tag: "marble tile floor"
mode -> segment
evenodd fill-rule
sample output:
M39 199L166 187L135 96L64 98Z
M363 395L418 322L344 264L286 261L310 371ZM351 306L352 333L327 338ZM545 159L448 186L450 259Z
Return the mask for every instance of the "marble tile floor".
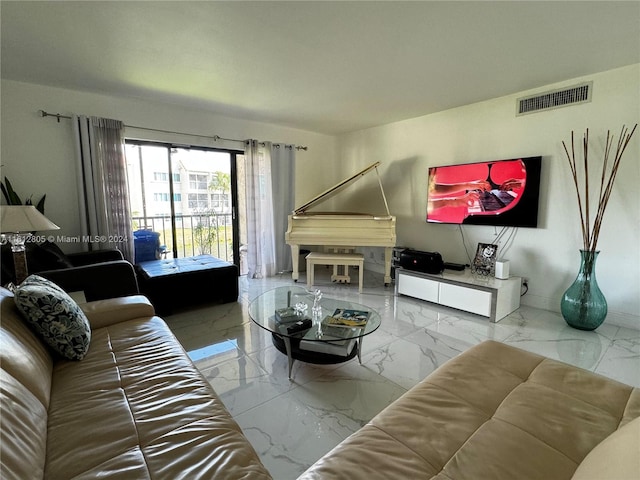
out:
M181 312L166 317L167 323L218 394L260 456L264 464L276 480L294 479L318 459L444 362L483 340L492 339L587 369L640 388L640 331L604 324L593 332L583 332L567 326L560 314L524 306L495 325L480 317L402 296L396 298L392 287L384 287L382 275L365 271L363 294L358 294L357 281L349 285L330 283L328 272L317 268L315 288L320 288L326 296L344 299L366 305L378 311L382 318L381 328L364 339L361 366L356 359L337 365L316 365L294 362L292 380L287 379L287 357L274 348L269 333L252 323L248 315L248 302L265 291L279 286L306 284L303 272L297 284L288 275L260 280L241 278L239 303L218 304Z

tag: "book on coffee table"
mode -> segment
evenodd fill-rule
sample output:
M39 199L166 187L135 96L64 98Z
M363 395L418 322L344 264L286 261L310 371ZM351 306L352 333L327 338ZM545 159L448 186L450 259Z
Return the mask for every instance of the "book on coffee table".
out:
M300 342L299 349L304 350L342 356L348 356L353 350L356 340L355 338L350 338L352 333L349 329L333 327L325 324L331 317L327 316L323 321L322 330L322 341L318 341L318 326L314 325L304 336Z
M327 325L331 326L352 328L357 327L362 327L366 326L370 313L369 311L338 308L330 318L329 316L326 320Z

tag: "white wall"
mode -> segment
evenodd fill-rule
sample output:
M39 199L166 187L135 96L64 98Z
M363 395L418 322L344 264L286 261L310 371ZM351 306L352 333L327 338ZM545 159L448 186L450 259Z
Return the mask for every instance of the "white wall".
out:
M326 168L326 161L335 157L336 137L280 126L225 117L203 110L187 109L179 106L127 98L122 98L11 81L1 80L1 151L2 177L8 177L19 194L26 197L32 194L35 201L46 193L45 211L48 218L62 228L55 235L75 236L80 234L79 224L73 134L71 121L63 119L58 124L56 119L39 117L38 110L67 115L74 113L119 119L128 125L236 139L252 138L308 146L308 151L298 151L296 158L296 200L301 201L306 199L315 182L330 183L332 179L330 170ZM243 145L236 143L215 142L202 137L180 136L127 128L126 134L134 138L174 142L186 144L239 149ZM78 250L80 246L72 244L60 244L64 250L70 252Z
M600 162L602 157L595 147L610 128L617 137L623 124L630 126L640 122L640 64L630 66L488 101L344 135L339 138L336 167L344 176L376 161L382 162L380 172L391 211L397 218L397 244L423 250L440 252L446 261L468 263L458 226L425 223L427 172L429 166L543 155L539 225L537 229L519 229L513 245L503 257L510 260L512 274L529 278L530 289L521 301L525 304L558 312L561 295L574 279L579 266L578 250L582 245L576 197L561 142L569 140L572 129L579 139L587 127L593 140L592 161ZM606 322L640 328L640 131L637 131L625 154L605 217L598 247L601 251L597 266L597 279L608 301L610 311ZM583 81L593 81L593 97L590 103L522 116L515 116L517 98L555 88L574 85ZM479 242L492 242L498 228L465 225L464 231L470 251ZM364 184L352 197L353 208L358 208L378 202L376 190ZM380 252L376 252L375 264L367 267L380 269Z

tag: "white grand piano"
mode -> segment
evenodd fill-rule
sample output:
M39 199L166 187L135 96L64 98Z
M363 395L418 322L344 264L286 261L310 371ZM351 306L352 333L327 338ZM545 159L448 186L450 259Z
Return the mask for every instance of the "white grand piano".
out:
M385 247L385 267L384 282L386 286L391 283L391 266L392 250L396 242L396 218L390 214L387 202L379 175L378 180L384 202L386 213L381 215L333 212L308 212L307 210L330 198L373 170L378 174L377 167L381 162L377 162L325 191L300 207L296 208L292 215L288 215L288 228L285 234L285 241L291 248L293 268L292 279L297 282L299 275L298 269L300 245L313 246L354 247L362 246Z

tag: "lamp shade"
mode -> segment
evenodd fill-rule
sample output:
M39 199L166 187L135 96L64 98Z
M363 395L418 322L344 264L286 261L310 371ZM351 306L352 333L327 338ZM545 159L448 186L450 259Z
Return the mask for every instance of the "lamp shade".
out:
M32 205L18 205L14 206L0 205L0 233L15 233L50 230L56 230L60 228L49 220Z

